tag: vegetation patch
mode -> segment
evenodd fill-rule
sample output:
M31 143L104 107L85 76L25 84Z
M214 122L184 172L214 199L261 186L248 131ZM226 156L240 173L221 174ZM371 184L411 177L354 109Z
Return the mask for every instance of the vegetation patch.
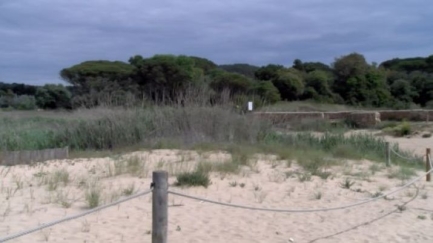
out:
M413 129L410 123L405 121L399 124L393 125L395 126L390 126L383 128L383 132L397 137L401 137L410 135L413 133Z
M176 186L183 187L191 187L202 186L206 188L210 185L211 181L210 180L209 173L198 168L195 171L191 172L186 172L178 174L176 178L177 180L174 185Z

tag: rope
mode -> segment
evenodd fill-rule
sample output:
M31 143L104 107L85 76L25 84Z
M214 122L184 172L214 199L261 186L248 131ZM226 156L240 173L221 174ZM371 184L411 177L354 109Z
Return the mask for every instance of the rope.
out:
M433 171L433 167L429 171L416 178L399 188L395 189L395 190L374 198L367 199L363 201L351 204L335 207L324 208L310 209L273 209L263 208L248 206L234 204L219 202L194 196L188 195L182 193L169 190L168 193L182 197L200 201L202 201L214 204L225 206L250 210L262 211L275 212L300 213L333 211L345 209L361 205L381 199L400 191L410 186Z
M369 221L363 223L347 229L345 230L340 231L336 233L321 237L312 240L308 242L311 243L315 242L319 240L326 239L337 236L355 229L359 228L359 227L368 225L380 220L392 214L400 211L401 213L401 209L414 200L415 200L419 193L419 188L416 188L417 190L415 195L409 200L400 205L395 205L397 208L387 213Z
M393 148L390 148L391 151L397 156L405 160L413 161L417 159L419 158L412 158L404 156L395 151Z
M97 207L93 209L86 211L82 213L51 222L34 228L32 229L26 230L16 234L8 236L2 239L0 239L0 242L4 242L24 236L43 229L62 223L68 221L82 217L96 212L119 204L139 197L142 196L149 194L152 190L148 190L143 192L142 192L125 198L109 204Z

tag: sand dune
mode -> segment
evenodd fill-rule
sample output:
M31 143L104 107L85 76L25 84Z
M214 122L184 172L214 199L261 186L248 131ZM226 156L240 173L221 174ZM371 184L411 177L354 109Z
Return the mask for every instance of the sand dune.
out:
M427 183L421 179L416 185L389 197L356 207L336 211L305 213L264 212L232 208L170 195L169 200L169 242L240 242L325 242L433 242L433 231L429 230L433 222L433 182ZM128 193L133 188L135 192L147 190L151 182L150 173L155 169L165 169L171 174L194 169L197 162L205 160L217 163L229 159L229 155L223 153L213 154L200 154L196 152L171 150L157 150L149 152L137 152L118 158L85 159L49 162L32 166L0 167L0 177L2 181L0 192L0 237L8 235L87 210L88 206L85 199L86 188L98 189L102 194L101 203L109 203ZM310 181L301 182L295 171L303 171L295 163L289 167L284 163L278 163L273 156L258 156L255 168L246 168L238 175L211 174L211 185L207 188L181 188L170 186L171 190L221 202L267 208L323 208L349 204L371 198L373 194L385 193L401 186L404 181L386 177L394 168L376 167L378 171L372 174L371 161L345 161L343 166L331 168L332 176L326 180L313 176ZM151 242L151 195L147 195L81 218L60 224L9 242L129 242ZM362 224L386 215L415 196L417 189L419 194L402 212L395 212L377 221L366 225ZM351 190L342 188L341 184L347 176L355 182ZM355 228L344 233L331 236L349 228ZM175 182L175 177L170 176L170 183Z

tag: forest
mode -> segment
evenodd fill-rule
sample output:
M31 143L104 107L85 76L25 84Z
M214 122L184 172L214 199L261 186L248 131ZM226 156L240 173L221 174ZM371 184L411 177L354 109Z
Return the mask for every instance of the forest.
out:
M161 104L196 102L216 103L223 100L229 100L239 105L245 104L246 100L253 100L256 107L283 101L298 101L307 100L321 103L340 104L369 108L377 107L397 109L404 109L424 107L433 107L433 56L409 58L396 58L380 63L368 63L365 57L358 53L352 53L335 58L332 64L318 62L306 62L296 59L292 65L269 64L261 67L243 63L219 65L205 58L182 55L156 55L146 58L140 55L133 56L126 62L119 61L97 60L86 61L60 70L59 75L68 85L50 84L39 86L0 82L0 106L3 110L14 109L22 110L43 109L73 109L83 107L89 108L102 105L109 106L135 106L150 102Z

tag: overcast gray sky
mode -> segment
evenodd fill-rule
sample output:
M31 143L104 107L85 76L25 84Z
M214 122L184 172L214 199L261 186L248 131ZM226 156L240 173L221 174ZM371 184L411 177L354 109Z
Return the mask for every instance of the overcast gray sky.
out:
M133 0L0 0L0 80L8 82L22 82L30 84L60 83L59 70L87 60L126 60L137 53L147 57L157 54L183 54L205 57L219 64L246 63L261 65L276 63L290 66L295 58L305 61L320 61L330 64L336 57L353 52L359 52L365 55L369 62L379 62L396 57L427 56L433 54L433 0L208 0L158 0L152 1Z

